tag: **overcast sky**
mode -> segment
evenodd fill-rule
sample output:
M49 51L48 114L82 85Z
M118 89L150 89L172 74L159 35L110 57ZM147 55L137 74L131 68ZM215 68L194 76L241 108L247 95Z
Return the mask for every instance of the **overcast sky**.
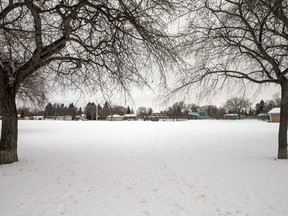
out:
M111 103L114 105L120 105L126 107L129 105L135 111L142 106L146 107L150 107L156 112L164 110L170 106L174 103L183 100L183 95L179 95L172 100L167 104L163 104L161 99L158 97L160 93L157 89L157 85L154 81L154 92L147 88L140 90L132 87L131 94L134 100L128 99L130 98L123 95L115 95L111 99ZM103 107L105 100L100 94L88 94L84 96L76 93L68 92L64 94L57 94L53 93L50 98L50 103L64 103L65 105L69 105L69 103L74 103L76 106L84 108L88 102L100 103ZM209 97L201 98L194 92L201 91L197 89L190 93L184 101L186 104L193 103L201 106L204 105L210 105L223 106L226 100L232 97L236 96L243 97L243 92L236 94L237 90L237 86L234 92L228 92L224 89L219 93ZM256 83L254 89L247 86L244 97L250 100L253 106L261 100L268 100L273 99L273 95L280 92L280 87L273 85L262 87L261 91L256 90L258 85ZM184 15L183 17L170 23L169 28L169 32L178 32L181 28L185 26L186 20L187 19ZM175 83L174 73L170 73L167 78L171 83ZM157 72L152 75L157 77ZM155 77L151 79L158 80Z
M155 92L147 88L141 90L134 88L136 89L132 89L132 95L134 102L127 96L121 95L116 95L110 99L113 105L119 105L127 107L128 105L136 111L141 106L147 107L151 107L156 112L163 110L175 102L183 100L183 96L178 96L173 99L169 103L165 104L158 99L159 93L155 87ZM74 103L78 107L84 108L88 102L97 102L103 105L105 101L102 96L96 94L92 96L87 94L86 96L82 96L74 93L68 92L64 94L55 94L51 95L50 100L51 103L64 103L65 105L69 105L69 103ZM228 93L224 90L220 93L200 100L197 95L192 93L185 99L185 103L194 103L200 105L207 105L211 104L219 106L222 106L229 97L238 96L233 93ZM259 93L255 95L255 89L247 89L245 95L246 98L249 98L253 105L257 103L262 99L267 100L273 99L273 95L276 93L280 93L280 88L271 85L264 88ZM242 97L242 92L241 95L237 95Z

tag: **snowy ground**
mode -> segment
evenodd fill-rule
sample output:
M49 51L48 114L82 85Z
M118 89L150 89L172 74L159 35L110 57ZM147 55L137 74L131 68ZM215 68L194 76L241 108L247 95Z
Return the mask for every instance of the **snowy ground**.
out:
M277 136L278 124L259 121L246 121L194 121L172 122L97 122L81 121L75 122L53 121L19 121L19 152L20 162L0 167L0 216L55 216L59 215L76 216L185 216L288 216L288 161L275 160L277 153Z

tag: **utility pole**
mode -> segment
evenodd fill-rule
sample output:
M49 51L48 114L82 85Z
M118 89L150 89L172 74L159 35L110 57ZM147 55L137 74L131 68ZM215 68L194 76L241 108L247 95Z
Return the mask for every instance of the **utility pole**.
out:
M95 118L97 122L98 118L98 104L96 100L96 110L95 114L96 116L95 117L97 118Z

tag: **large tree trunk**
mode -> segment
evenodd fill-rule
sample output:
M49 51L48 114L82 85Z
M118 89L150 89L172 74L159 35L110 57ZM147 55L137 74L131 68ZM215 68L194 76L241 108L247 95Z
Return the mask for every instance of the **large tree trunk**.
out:
M282 92L281 98L280 123L279 127L278 144L279 144L278 149L278 159L287 159L287 134L288 116L288 82L285 82L285 83L281 85L281 94Z
M18 161L17 151L18 129L18 124L16 104L15 99L16 101L16 95L15 90L11 87L5 86L4 88L0 89L0 103L2 114L2 125L0 145L0 164L6 164L16 162Z

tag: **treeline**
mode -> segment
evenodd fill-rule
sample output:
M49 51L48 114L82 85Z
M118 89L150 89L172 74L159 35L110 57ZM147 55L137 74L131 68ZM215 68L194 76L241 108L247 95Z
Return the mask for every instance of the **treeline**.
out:
M218 107L214 105L210 105L200 106L196 104L192 103L193 104L186 104L182 101L174 103L171 107L170 105L166 110L162 111L162 113L165 113L168 117L172 119L176 119L187 118L189 112L194 112L201 113L215 119L222 119L227 112L226 112L225 108L221 107Z
M234 97L227 100L223 106L208 105L200 106L194 103L188 104L184 103L183 101L177 102L165 109L159 112L160 115L166 116L171 119L186 119L189 112L197 112L215 119L223 119L225 114L236 114L240 117L247 117L252 118L260 114L269 112L272 108L280 106L280 97L276 94L272 100L266 100L268 101L261 100L253 107L251 102L247 98ZM143 119L143 118L153 115L153 109L149 107L139 107L136 112L128 106L126 107L119 105L112 105L106 102L102 105L97 103L97 105L93 102L89 102L84 108L78 107L71 103L67 106L63 104L52 103L48 103L43 110L37 109L32 110L31 108L23 107L18 109L18 113L21 118L33 116L53 117L62 116L71 116L73 120L78 116L85 116L86 119L91 120L96 120L96 113L98 113L98 120L106 119L106 117L113 114L117 114L122 116L126 114L134 114Z
M168 118L175 119L186 118L189 112L196 112L210 117L214 119L223 119L225 114L237 114L239 119L242 118L254 118L258 115L262 113L268 113L272 108L276 107L280 107L280 102L281 102L279 94L275 94L271 100L266 101L262 100L253 107L249 99L241 97L233 97L228 99L223 106L208 105L200 106L196 104L186 104L182 101L174 103L173 105L168 107L168 108L160 112L170 117Z
M79 108L72 103L71 103L67 106L66 107L63 103L61 104L55 103L53 104L49 102L42 111L42 109L32 109L28 107L22 107L18 109L18 114L21 118L37 116L42 116L45 118L55 118L58 116L71 116L73 121L74 120L75 120L77 116L83 116L84 113L85 118L89 120L95 120L96 118L96 112L98 112L98 119L105 119L108 115L115 114L123 115L126 114L133 114L134 112L129 106L125 107L117 105L111 105L107 102L104 103L102 107L99 103L97 109L95 104L94 102L90 102L84 107L84 111L80 106Z
M18 116L19 114L21 119L22 118L36 116L50 117L65 116L72 116L72 119L75 119L75 116L83 114L82 108L80 106L79 108L77 107L72 103L71 103L67 106L66 107L63 103L61 104L55 103L53 104L49 102L45 107L43 110L38 108L32 109L28 107L24 107L18 108Z
M106 119L106 117L113 114L117 114L122 116L126 114L133 114L134 112L134 110L129 107L131 106L123 107L125 106L115 105L111 105L107 102L106 101L102 107L99 103L97 106L99 107L96 107L96 104L93 102L89 102L86 106L84 110L84 114L86 115L86 119L91 120L95 120L96 118L96 112L98 112L98 119L102 120L105 119Z
M279 100L281 99L277 97L272 100L268 100L266 101L262 100L258 103L255 106L255 115L257 115L261 113L265 113L269 112L272 108L276 107L280 107L281 100Z

